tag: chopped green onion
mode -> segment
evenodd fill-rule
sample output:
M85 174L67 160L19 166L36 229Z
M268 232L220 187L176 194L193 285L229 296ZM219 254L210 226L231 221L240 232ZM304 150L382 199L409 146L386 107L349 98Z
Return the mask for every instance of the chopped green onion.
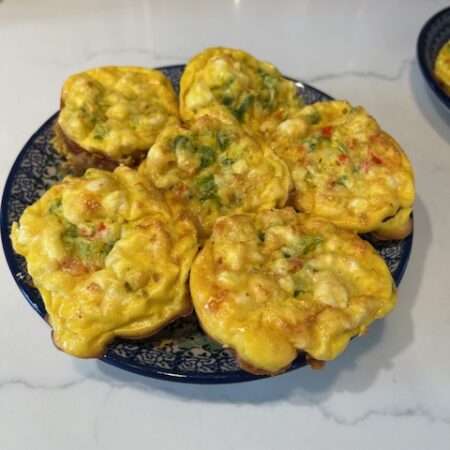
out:
M247 96L238 108L233 110L232 111L236 118L240 121L242 121L246 112L250 108L254 101L254 96Z
M51 204L49 208L49 213L52 214L57 214L62 204L62 199L55 199Z
M108 132L108 130L106 124L103 122L97 122L93 130L93 138L97 140L103 140Z
M200 163L200 168L204 168L209 166L215 162L216 157L214 152L211 147L207 146L201 146L197 151L199 155Z
M217 186L215 182L214 175L212 174L202 177L198 177L197 181L197 185L199 193L200 200L203 201L209 199L213 199L217 197Z
M320 114L316 111L309 115L307 115L308 124L309 123L310 125L314 125L320 122L321 118Z
M302 253L305 255L315 250L319 244L320 245L323 242L323 238L320 236L316 236L305 239L304 245Z
M335 183L343 186L346 186L347 178L347 176L345 175L340 176Z
M342 154L347 155L348 155L349 152L348 151L347 147L342 143L338 143L337 146L338 149Z
M227 133L219 130L217 131L216 132L216 138L219 149L223 151L224 150L229 146L230 142L230 135Z
M236 161L230 158L226 158L220 161L221 166L226 167L228 167L234 164L235 162Z
M101 250L100 251L100 255L104 258L109 254L114 246L115 243L113 242L109 242L105 244L104 244Z
M234 100L232 97L226 96L224 97L223 97L221 101L224 106L231 106L233 104Z
M79 236L78 230L76 225L70 223L63 232L61 236L63 237L61 238L75 238Z

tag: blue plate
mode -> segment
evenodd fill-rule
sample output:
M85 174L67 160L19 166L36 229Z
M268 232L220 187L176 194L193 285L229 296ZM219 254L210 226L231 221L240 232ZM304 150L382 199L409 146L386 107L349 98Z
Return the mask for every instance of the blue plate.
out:
M450 110L450 98L442 88L435 78L433 71L436 58L439 51L442 47L450 38L450 6L436 14L427 21L420 32L417 44L417 56L422 73L431 89L443 104Z
M177 320L152 338L132 341L118 338L110 345L101 360L107 363L141 375L175 381L194 383L227 383L254 380L262 377L250 374L240 369L232 352L222 348L211 340L203 333L194 317ZM53 184L59 180L62 160L51 145L52 127L57 117L56 113L44 123L29 140L18 156L9 174L3 196L1 210L1 231L4 250L11 271L15 280L26 299L41 317L45 318L46 312L41 296L34 287L27 272L25 260L14 252L9 236L13 222L18 220L26 207L34 202ZM411 250L412 234L407 238L400 241L378 241L370 238L372 243L386 261L398 285L406 267ZM331 100L329 96L312 87L294 80L300 96L308 103L324 100ZM161 68L171 81L177 92L184 66L180 65ZM299 356L288 370L296 369L305 365L305 356Z

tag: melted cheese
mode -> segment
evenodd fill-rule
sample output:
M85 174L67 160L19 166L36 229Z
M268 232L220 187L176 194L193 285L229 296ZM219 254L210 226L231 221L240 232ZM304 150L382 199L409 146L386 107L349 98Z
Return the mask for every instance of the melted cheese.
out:
M146 150L152 145L160 131L166 126L178 122L178 104L175 93L168 79L160 72L150 69L134 67L101 67L71 76L64 84L61 97L62 108L58 119L58 123L65 135L83 149L109 158L115 161L127 163L130 156L137 152Z
M191 305L185 288L191 263L197 250L196 231L186 212L170 193L159 193L148 180L129 168L121 167L112 173L90 168L82 178L68 177L45 193L41 199L26 209L18 223L14 223L11 235L15 251L26 258L28 270L43 298L53 332L53 339L58 348L70 354L81 357L96 357L102 355L107 344L116 336L135 338L151 335L172 320L191 311Z
M266 146L248 135L238 126L225 124L209 117L203 117L193 123L191 128L175 126L165 129L150 150L146 159L141 165L139 170L150 177L157 187L170 190L184 200L196 221L202 238L208 237L217 218L224 215L239 212L251 212L266 208L281 207L286 203L291 186L291 178L286 164Z
M440 50L436 58L435 62L434 73L437 79L447 94L450 95L450 41L449 39Z
M325 219L296 213L290 207L279 210L267 210L254 215L246 214L226 216L217 221L211 237L195 259L191 272L190 283L194 307L205 332L219 342L234 349L245 367L271 374L275 374L287 368L300 350L319 360L330 360L342 352L352 337L364 333L369 324L387 314L396 304L396 291L389 270L384 261L367 242L360 239L356 234L337 228Z

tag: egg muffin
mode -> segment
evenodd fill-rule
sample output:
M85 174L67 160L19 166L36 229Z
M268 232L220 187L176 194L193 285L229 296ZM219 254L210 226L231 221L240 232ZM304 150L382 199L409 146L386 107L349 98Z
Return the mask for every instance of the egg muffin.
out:
M170 190L185 202L197 225L200 239L208 237L217 218L224 215L240 212L251 212L273 207L284 207L293 184L286 163L264 144L244 132L242 128L231 124L227 124L206 115L193 122L190 127L180 126L168 127L162 132L139 168L140 172L148 176L158 188Z
M53 339L56 346L68 354L84 358L101 356L110 342L117 336L128 338L142 338L153 334L176 318L190 314L192 307L186 285L191 264L198 248L195 227L186 211L170 192L161 193L146 179L130 168L123 166L112 172L89 168L82 178L67 177L59 184L53 186L35 203L25 210L18 223L13 224L11 237L15 251L26 258L29 273L45 304L48 321L53 329Z
M332 223L323 218L297 213L291 208L264 211L254 214L236 214L221 218L215 224L212 235L195 259L191 270L190 287L195 311L205 332L219 343L234 350L243 369L254 373L274 375L286 370L301 351L310 357L320 361L332 360L343 351L352 337L365 333L369 324L385 316L395 306L397 294L390 272L384 261L369 244L355 233L335 227Z
M439 83L447 94L450 95L450 41L449 39L440 50L436 58L435 62L434 73Z
M290 108L296 108L304 103L298 96L294 83L284 78L273 64L260 61L244 51L225 48L211 48L202 52L189 61L182 76L180 83L180 113L182 120L189 122L205 114L211 115L227 123L238 123L256 130L265 130L273 128L286 115Z
M143 159L148 149L154 142L157 136L164 127L178 122L178 100L170 82L160 71L138 67L126 67L109 66L96 68L71 76L63 85L61 96L61 108L55 128L54 146L62 154L68 157L69 163L76 173L82 173L88 166L112 170L120 163L131 166L136 165Z
M347 101L330 101L315 103L299 109L278 125L276 129L268 138L273 150L287 162L290 168L295 187L292 203L299 211L323 216L338 226L361 233L374 232L381 238L390 239L402 239L411 232L411 221L410 216L415 195L413 172L407 156L394 139L382 130L374 119L361 107L354 108Z

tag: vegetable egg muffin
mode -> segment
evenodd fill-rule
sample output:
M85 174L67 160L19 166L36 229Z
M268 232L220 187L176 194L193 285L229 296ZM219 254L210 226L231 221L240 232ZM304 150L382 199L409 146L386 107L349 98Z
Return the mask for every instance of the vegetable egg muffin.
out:
M324 361L333 359L343 351L352 337L366 332L367 326L375 320L383 317L395 306L397 294L390 272L384 261L369 244L353 232L337 228L326 219L297 213L291 208L267 210L254 214L236 214L220 218L215 224L212 235L195 259L191 270L190 289L196 313L205 332L224 346L233 348L243 369L254 373L274 375L287 369L299 352L305 352L314 359Z
M15 251L26 258L29 273L42 296L53 332L53 339L56 346L65 352L78 357L98 357L104 353L107 345L117 336L128 338L142 338L153 334L176 318L190 314L192 307L186 285L191 264L198 248L195 228L187 212L170 192L161 193L146 179L130 168L123 166L112 172L89 168L82 178L67 177L59 184L53 186L35 203L25 210L18 223L13 224L11 237Z
M225 124L211 117L204 116L192 123L191 127L179 126L168 127L161 133L150 150L146 159L139 168L140 172L149 176L153 183L159 188L171 190L184 201L198 226L200 238L208 237L217 218L224 215L240 212L254 212L265 208L284 207L292 187L292 182L286 163L273 152L263 143L245 133L242 128L231 124Z
M298 96L294 83L284 78L272 64L259 61L251 55L241 50L222 48L212 48L204 51L193 58L187 65L180 82L180 113L182 120L189 122L205 114L211 115L227 123L238 123L256 130L265 130L270 129L283 119L289 109L296 108L304 103Z
M56 135L54 142L56 149L62 154L68 157L69 163L80 175L88 166L112 170L120 163L132 166L137 164L141 161L159 133L164 127L178 122L178 100L170 82L160 71L138 67L123 67L112 66L96 68L71 76L63 85L61 97L61 109L55 129Z
M410 215L415 196L413 172L407 156L396 142L388 134L381 130L376 121L361 107L354 108L347 101L330 101L314 103L298 110L280 124L268 139L274 151L286 161L290 168L295 188L291 203L300 211L323 216L339 226L359 233L374 232L381 238L390 239L402 239L410 233L412 226Z
M434 72L437 79L440 84L447 94L450 95L450 41L449 39L440 50L437 56L435 63Z

